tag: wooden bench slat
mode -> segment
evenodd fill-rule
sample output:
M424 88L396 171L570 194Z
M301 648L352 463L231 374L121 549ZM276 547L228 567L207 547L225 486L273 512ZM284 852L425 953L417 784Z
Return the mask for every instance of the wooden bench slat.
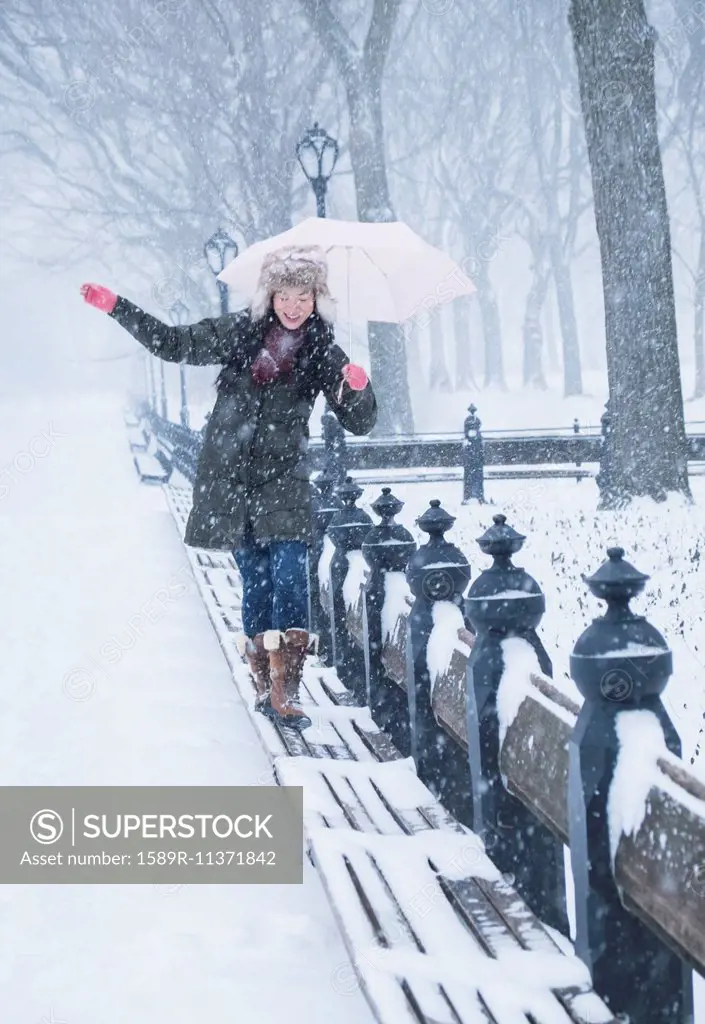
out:
M401 832L408 835L414 835L420 832L436 829L464 832L468 831L449 815L441 805L434 803L430 793L429 798L417 807L400 809L395 801L388 798L381 787L372 778L371 785L377 797L397 823Z
M635 835L621 835L615 862L615 879L626 907L658 934L662 941L699 972L705 975L705 939L702 923L705 918L705 904L701 873L705 867L705 836L702 817L678 801L678 793L665 790L656 782L649 791L644 819ZM702 799L696 791L693 801ZM668 842L662 845L664 837L668 837Z
M436 855L427 851L426 837L323 834L311 835L313 861L327 878L335 905L346 908L345 934L358 938L351 947L359 968L368 977L365 959L373 971L387 972L404 978L424 1009L423 1021L435 1020L442 1007L441 1021L491 1020L497 1024L526 1024L530 1019L536 1024L586 1024L597 1020L617 1024L600 999L592 998L588 971L576 957L567 957L534 918L529 925L544 937L527 949L497 914L498 899L486 900L488 890L498 887L501 895L522 906L522 902L500 878L482 854L477 863L478 874L492 877L474 877L473 896L485 925L483 936L470 927L447 896L448 882L443 874L456 865L466 837L457 835L449 847L450 865L438 864ZM353 865L361 889L353 899L340 866ZM365 944L357 918L361 902L367 919L370 905L375 912ZM552 974L556 988L542 990L532 981L538 968ZM418 989L419 979L433 980L440 1002L427 1007L428 989ZM449 833L434 834L433 840L446 846L452 838ZM375 922L384 924L383 939L375 932ZM493 943L497 955L487 956L489 940ZM374 865L375 877L370 874L370 863ZM451 878L457 891L458 878Z
M344 820L350 828L363 832L371 831L379 833L380 831L363 801L359 797L346 778L338 778L334 775L321 774L321 779L330 792L331 796L340 809Z
M351 761L332 764L310 758L284 758L276 762L275 769L282 785L301 785L311 796L316 814L324 814L339 827L349 828L357 826L362 831L376 830L385 834L411 834L431 828L423 813L434 802L434 797L419 780L408 761L379 764ZM398 808L400 801L393 796L401 789L408 791L403 809Z
M437 803L423 808L421 812L429 827L434 829L445 828L455 831L467 832L467 829L458 822L441 804Z
M351 729L355 731L365 746L378 761L389 761L401 759L402 755L385 733L379 730L373 732L362 729L354 719L350 724Z
M364 849L351 848L343 853L329 851L314 845L314 861L334 902L345 907L343 926L354 961L369 984L386 974L385 961L400 953L423 956L423 949L407 918L389 896L388 885L375 862ZM422 1024L432 1021L442 1024L458 1024L459 1017L452 1011L434 979L402 970L390 970L389 975L397 983L402 979L406 981L411 996L404 994L408 1016L400 1017ZM383 1019L390 1019L388 1008Z
M322 694L327 701L336 705L353 707L358 706L355 701L354 696L330 670L324 670L316 673L317 680Z
M498 956L501 951L507 949L518 950L521 945L516 935L508 926L506 921L488 898L479 881L471 877L456 880L445 878L439 874L441 886L450 902L469 930L475 934L479 943L483 945L488 955Z
M442 884L469 929L473 931L477 930L479 939L484 943L490 955L497 956L504 950L523 948L540 952L556 953L559 949L537 920L534 928L518 930L509 924L513 919L513 910L508 910L503 898L502 887L470 878L455 880L442 879ZM599 999L591 999L592 993L573 988L565 990L557 990L556 995L574 1024L587 1024L605 1018L604 1006ZM505 906L504 914L499 912L496 903Z

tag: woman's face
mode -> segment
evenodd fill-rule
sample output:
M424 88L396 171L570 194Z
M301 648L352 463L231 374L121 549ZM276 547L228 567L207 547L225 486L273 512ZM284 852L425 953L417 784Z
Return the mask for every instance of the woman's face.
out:
M291 288L283 288L273 294L273 310L284 327L293 330L301 326L314 310L314 293L310 290Z

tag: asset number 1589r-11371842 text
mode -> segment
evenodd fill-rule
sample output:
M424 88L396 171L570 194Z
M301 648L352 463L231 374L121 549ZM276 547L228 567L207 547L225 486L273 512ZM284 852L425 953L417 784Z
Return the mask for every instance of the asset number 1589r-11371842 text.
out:
M182 851L140 851L137 855L137 862L140 866L192 864L198 866L253 866L257 865L270 866L276 866L276 855L274 851L256 852L251 850L245 851L199 851L193 854Z

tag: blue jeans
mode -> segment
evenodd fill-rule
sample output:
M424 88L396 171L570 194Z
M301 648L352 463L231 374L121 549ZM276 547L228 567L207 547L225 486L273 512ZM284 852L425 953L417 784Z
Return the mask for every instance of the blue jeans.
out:
M243 587L242 615L244 633L250 637L270 629L285 631L290 628L309 629L309 596L307 549L306 543L296 541L272 542L265 546L247 538L241 548L234 551L233 555L241 575Z

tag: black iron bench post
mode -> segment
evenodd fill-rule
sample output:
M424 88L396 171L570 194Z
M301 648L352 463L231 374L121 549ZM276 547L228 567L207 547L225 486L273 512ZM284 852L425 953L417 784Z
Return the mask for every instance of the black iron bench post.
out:
M406 572L409 560L416 550L416 544L411 534L402 525L395 523L395 517L403 507L403 502L394 497L390 487L385 487L371 507L382 521L373 527L366 536L362 546L362 552L370 570L363 592L363 644L367 700L374 722L391 735L396 746L405 757L410 751L408 724L408 711L404 691L386 675L382 659L382 648L385 640L383 622L385 604L388 599L387 583L393 573L399 576Z
M458 548L445 539L445 535L456 520L441 507L439 500L433 499L425 513L417 520L418 527L428 535L428 541L412 555L407 572L407 580L415 600L409 616L407 639L407 691L411 729L412 752L420 779L440 798L446 794L458 764L453 764L453 749L447 736L435 719L432 707L432 679L428 659L429 639L434 629L434 610L441 601L456 605L462 625L462 595L469 583L471 572L468 560Z
M619 811L609 803L630 795L613 789L625 729L636 726L635 714L649 712L656 733L662 733L664 747L680 758L681 742L660 697L672 673L672 655L662 635L641 616L633 614L628 603L642 591L648 578L624 560L623 548L608 549L608 559L586 582L594 595L608 603L605 615L595 620L576 642L571 659L571 675L585 699L570 741L569 822L577 917L576 951L590 969L596 989L615 1013L623 1013L640 1024L692 1024L692 971L635 914L626 909L616 883L610 837L610 817ZM664 835L666 842L677 839Z
M513 565L510 557L522 548L525 538L508 526L504 515L495 515L493 524L478 541L481 550L493 558L493 565L482 572L470 589L466 604L468 617L478 635L467 663L467 741L476 830L484 829L493 835L492 859L502 871L512 875L517 888L537 916L566 935L569 931L566 902L563 846L526 806L506 790L499 767L500 733L497 693L507 666L504 641L518 637L531 645L543 674L552 675L551 662L536 632L545 609L545 599L537 583L524 570Z
M334 665L340 679L354 695L357 703L364 707L367 700L363 649L356 643L347 627L347 611L345 599L345 581L351 566L350 556L357 553L362 560L362 545L373 524L372 518L355 504L364 491L349 477L335 492L344 506L332 515L327 532L336 549L330 564L330 624L333 636Z
M342 503L335 493L335 478L325 469L318 477L312 488L313 543L309 557L309 594L311 631L319 637L319 654L322 660L333 662L333 650L330 615L328 607L323 602L323 595L328 593L327 588L329 581L320 579L320 566L327 528L334 514L342 508Z

